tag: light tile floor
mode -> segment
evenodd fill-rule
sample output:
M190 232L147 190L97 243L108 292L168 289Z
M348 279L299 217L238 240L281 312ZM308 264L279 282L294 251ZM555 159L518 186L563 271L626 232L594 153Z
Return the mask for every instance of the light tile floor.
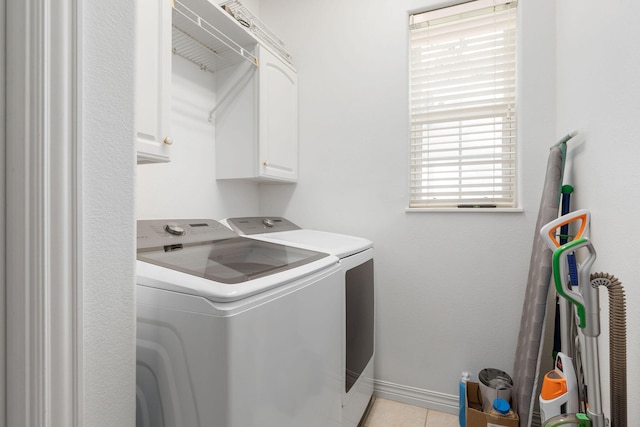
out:
M363 425L365 427L459 427L459 421L457 416L402 403L380 398L375 398L373 405Z

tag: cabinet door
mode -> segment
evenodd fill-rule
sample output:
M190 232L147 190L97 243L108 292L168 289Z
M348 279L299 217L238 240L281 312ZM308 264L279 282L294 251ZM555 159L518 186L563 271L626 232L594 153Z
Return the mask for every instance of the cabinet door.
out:
M278 57L274 55L263 47L259 47L259 106L258 110L259 118L259 141L260 175L267 178L272 178L282 181L296 181L298 172L297 77L297 73Z
M170 158L170 146L173 142L169 132L171 93L170 89L171 79L171 34L172 0L136 0L137 5L136 52L136 143L138 163L168 162Z

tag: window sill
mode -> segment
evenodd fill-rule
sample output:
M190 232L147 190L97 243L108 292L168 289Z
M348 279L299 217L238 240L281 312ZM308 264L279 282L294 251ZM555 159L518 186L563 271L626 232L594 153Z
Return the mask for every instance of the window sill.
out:
M521 213L525 211L521 206L516 208L405 208L406 213L471 213Z

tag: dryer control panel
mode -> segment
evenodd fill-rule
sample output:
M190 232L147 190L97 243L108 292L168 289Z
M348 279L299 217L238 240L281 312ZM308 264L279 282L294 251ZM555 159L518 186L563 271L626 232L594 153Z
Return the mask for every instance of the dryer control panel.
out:
M238 234L232 231L217 221L209 219L182 219L178 220L137 220L137 248L139 249L166 246L169 245L179 245L235 238L239 237Z
M301 228L287 219L280 217L239 217L237 218L230 218L226 219L227 223L230 225L232 229L240 234L247 235L297 230L300 230Z

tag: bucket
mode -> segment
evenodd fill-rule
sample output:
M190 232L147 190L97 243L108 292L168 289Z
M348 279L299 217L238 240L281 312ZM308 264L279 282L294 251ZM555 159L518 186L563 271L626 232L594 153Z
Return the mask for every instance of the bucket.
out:
M483 401L483 411L488 412L492 409L493 401L497 398L502 398L511 404L511 392L513 385L513 380L508 374L500 370L492 368L486 368L479 372L479 383Z

